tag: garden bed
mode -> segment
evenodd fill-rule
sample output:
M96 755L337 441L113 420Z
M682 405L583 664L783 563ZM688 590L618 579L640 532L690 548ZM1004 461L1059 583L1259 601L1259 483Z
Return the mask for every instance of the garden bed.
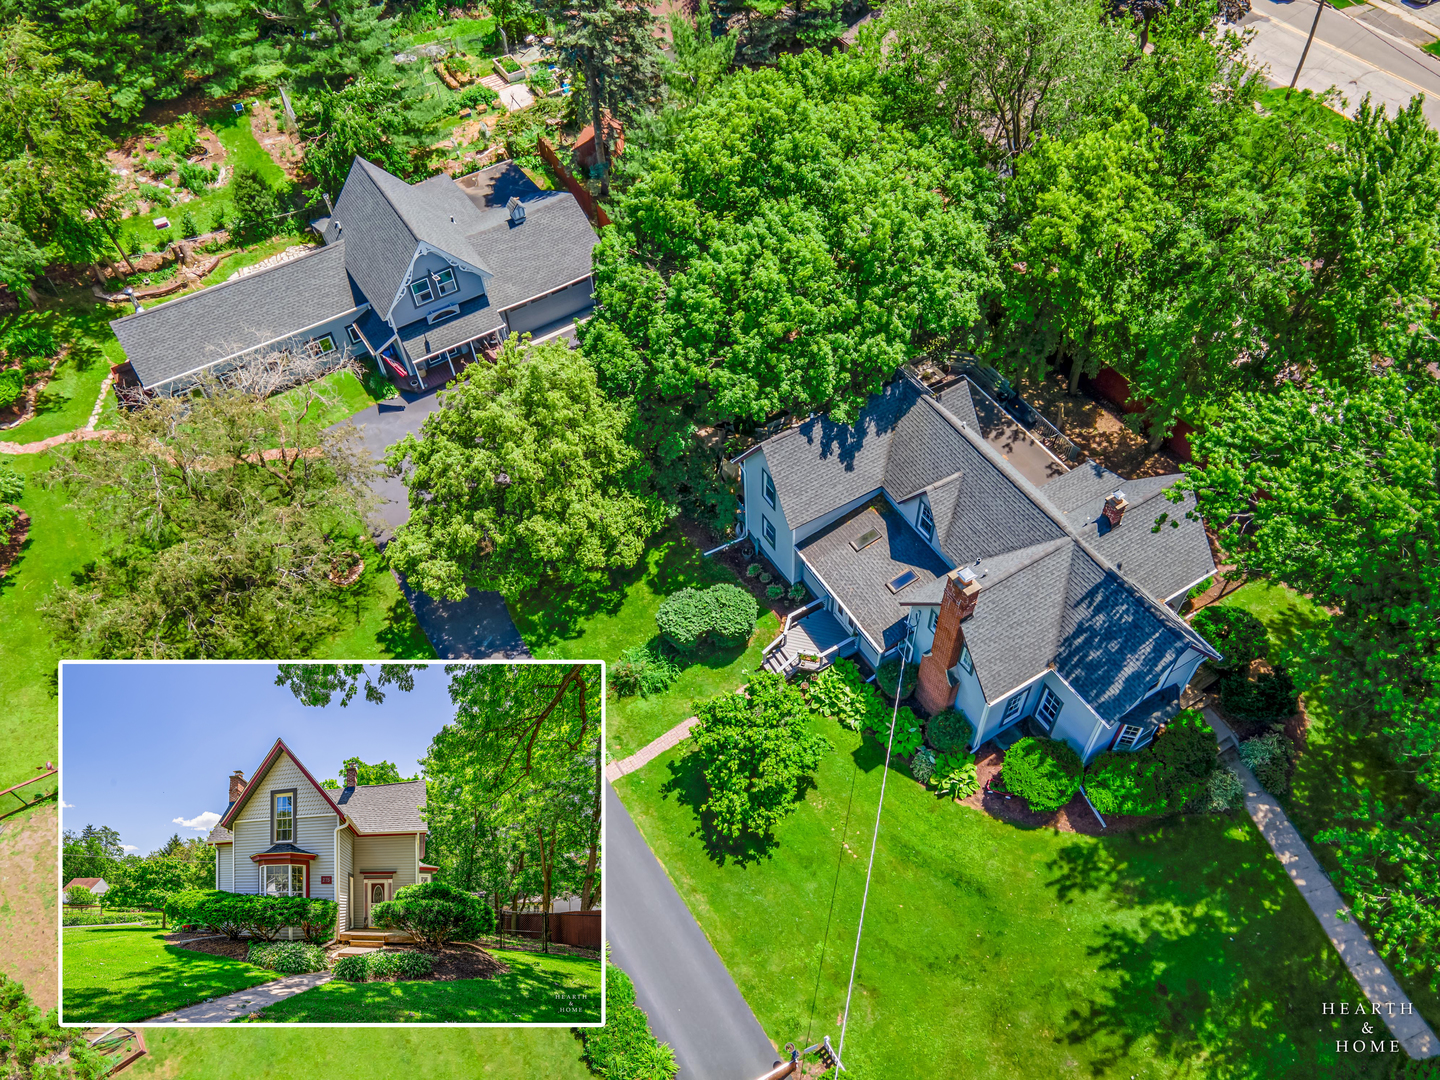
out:
M478 946L464 943L448 945L438 953L430 954L435 962L429 975L403 981L445 981L492 978L510 972L509 967ZM391 979L375 981L397 981Z
M165 935L164 939L167 944L187 950L239 960L246 960L248 956L249 940L232 940L222 935L210 935L197 937L193 931L181 931Z
M1099 820L1082 795L1078 793L1058 811L1044 812L1032 811L1023 797L990 790L991 782L1000 774L1005 753L992 743L985 743L977 756L976 766L981 790L959 802L980 811L997 820L1025 828L1052 828L1059 832L1091 836L1109 835L1129 831L1156 820L1150 817L1117 815L1105 818L1106 828L1102 829Z
M29 533L31 521L29 515L22 510L19 514L16 523L11 529L9 543L0 547L0 577L4 577L9 570L19 558Z

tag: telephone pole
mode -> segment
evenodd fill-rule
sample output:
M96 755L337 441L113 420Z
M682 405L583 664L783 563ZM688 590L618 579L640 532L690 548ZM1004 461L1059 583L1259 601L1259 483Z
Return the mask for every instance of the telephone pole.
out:
M1290 85L1287 89L1287 99L1290 92L1294 90L1300 73L1307 57L1309 49L1314 38L1320 18L1326 4L1326 0L1318 0L1316 14L1301 56Z

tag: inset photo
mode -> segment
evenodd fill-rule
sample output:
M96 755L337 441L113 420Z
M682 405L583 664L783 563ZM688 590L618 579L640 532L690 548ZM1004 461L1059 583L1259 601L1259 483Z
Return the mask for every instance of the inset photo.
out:
M284 1023L296 1024L597 1025L603 1023L602 805L603 666L599 663L64 662L61 666L60 1020L66 1025Z

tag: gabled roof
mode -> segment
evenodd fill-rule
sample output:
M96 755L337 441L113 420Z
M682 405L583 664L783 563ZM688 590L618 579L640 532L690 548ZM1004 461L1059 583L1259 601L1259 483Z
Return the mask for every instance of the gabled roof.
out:
M578 201L568 192L538 191L519 197L525 210L525 221L515 225L504 208L484 211L483 224L468 236L469 241L478 258L497 268L495 279L486 283L494 306L501 311L587 277L592 272L592 249L599 241Z
M110 324L143 386L150 388L271 343L277 343L363 306L366 300L347 273L344 243L319 248L266 270L217 284L149 309L113 320Z
M426 784L424 779L379 785L367 785L343 788L338 801L353 829L360 834L425 832L427 828L422 816L426 801Z
M289 757L333 811L342 818L346 815L330 796L326 789L318 782L304 765L281 739L277 738L269 753L252 775L239 799L229 804L217 827L225 827L228 831L254 793L260 788L260 782L272 766L284 755Z
M93 888L95 885L104 883L104 878L75 878L64 886L64 892L76 887L87 888Z
M488 332L501 328L505 322L488 295L482 294L459 303L459 314L432 324L421 319L399 328L398 336L411 360L418 360L471 340Z

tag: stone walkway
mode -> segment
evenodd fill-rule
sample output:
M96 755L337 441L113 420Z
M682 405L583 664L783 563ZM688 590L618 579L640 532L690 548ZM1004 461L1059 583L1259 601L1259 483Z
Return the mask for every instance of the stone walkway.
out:
M612 782L627 774L637 770L662 753L676 745L689 734L690 730L698 721L698 717L693 716L683 721L628 757L609 763L606 768L606 779Z
M333 975L327 971L288 976L229 995L160 1015L144 1022L148 1024L216 1024L226 1023L277 1003L330 981Z
M1383 1021L1409 1056L1416 1059L1440 1056L1440 1042L1423 1017L1419 1015L1365 934L1277 801L1261 785L1250 770L1239 759L1229 761L1243 781L1246 808L1294 884L1311 908L1332 943L1371 1004L1373 1014Z

